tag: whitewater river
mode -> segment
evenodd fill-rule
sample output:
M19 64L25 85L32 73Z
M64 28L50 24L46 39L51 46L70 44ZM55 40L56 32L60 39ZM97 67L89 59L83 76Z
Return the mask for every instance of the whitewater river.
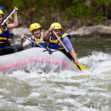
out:
M50 72L47 74L43 72L38 74L38 70L33 71L29 73L21 70L13 72L10 74L6 74L0 73L0 111L111 111L111 38L102 38L96 37L94 38L73 38L72 40L73 46L74 46L78 56L79 60L80 63L87 67L87 71L80 71L76 72L68 71L61 71L60 73Z

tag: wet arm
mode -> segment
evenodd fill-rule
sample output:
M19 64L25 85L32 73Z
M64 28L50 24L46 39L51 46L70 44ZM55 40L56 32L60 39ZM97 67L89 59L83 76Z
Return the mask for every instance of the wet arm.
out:
M45 40L47 40L49 36L50 31L48 29L45 33L44 31L43 38Z
M78 59L75 51L74 50L72 45L69 39L67 38L69 37L64 37L63 40L64 45L65 45L73 59L74 59L75 64L78 64Z
M74 60L74 62L77 66L79 64L78 61L78 59L75 51L73 50L69 52L71 53L70 54Z
M14 13L14 23L8 24L7 25L8 30L9 29L14 28L18 26L18 14L17 16L18 11L19 10L15 9L16 11Z
M53 30L55 28L51 27L45 32L44 31L43 38L44 40L48 40L50 34Z

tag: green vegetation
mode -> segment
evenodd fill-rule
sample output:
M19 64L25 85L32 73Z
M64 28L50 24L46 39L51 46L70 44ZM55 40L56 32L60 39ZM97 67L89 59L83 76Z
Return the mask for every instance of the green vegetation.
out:
M72 0L72 5L67 8L66 9L66 13L68 16L67 16L69 19L69 16L78 18L81 19L83 18L96 20L97 21L102 21L100 20L104 17L108 17L109 13L110 15L111 7L111 0Z
M84 22L86 21L84 20L90 20L94 22L95 23L101 22L104 19L102 18L110 19L111 17L110 15L111 11L111 0L9 0L3 1L5 0L0 0L0 5L4 7L7 13L10 13L15 6L19 8L19 13L21 20L22 25L24 24L28 25L33 22L37 22L37 21L43 24L44 25L48 25L52 23L54 21L60 21L58 22L68 21L74 19L80 20Z

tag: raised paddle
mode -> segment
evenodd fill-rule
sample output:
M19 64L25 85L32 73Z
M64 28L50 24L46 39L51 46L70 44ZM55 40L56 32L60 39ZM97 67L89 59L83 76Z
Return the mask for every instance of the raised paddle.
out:
M5 25L4 24L12 15L16 10L14 8L13 10L7 18L3 21L1 25Z
M66 51L68 53L69 53L68 49L66 47L58 36L55 32L54 30L53 32L54 34L62 45ZM80 64L76 65L75 63L75 67L79 69L79 70L83 69L81 70L85 70L88 69L84 66Z

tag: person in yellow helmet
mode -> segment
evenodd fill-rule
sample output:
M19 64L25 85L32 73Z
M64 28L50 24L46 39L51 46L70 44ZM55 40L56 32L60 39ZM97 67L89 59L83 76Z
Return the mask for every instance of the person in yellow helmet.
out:
M11 28L17 27L18 24L17 11L19 9L15 8L13 9L15 10L14 17L14 23L7 23L9 24L6 23L2 25L1 25L5 18L4 19L4 14L3 10L0 10L0 55L3 55L12 53L17 52L23 50L23 48L19 45L15 45L11 46L9 42L11 42L10 34L8 30L9 29L13 29Z
M24 43L23 41L26 36L24 33L21 37L21 40L20 45L24 46L22 47L25 48L29 46L36 47L40 47L41 46L45 48L47 47L47 43L46 45L45 41L43 41L43 32L41 32L41 25L38 23L34 23L30 25L30 30L32 34L29 40L28 38ZM39 44L40 44L40 45L39 46Z
M72 45L70 39L71 41L71 36L69 34L62 32L62 25L60 23L56 22L54 23L52 23L49 29L45 32L44 31L43 39L48 41L48 47L52 49L57 49L61 51L65 54L66 54L67 57L71 60L73 60L76 65L80 64L78 63L78 59L75 51ZM65 46L62 45L60 41L58 39L53 32L54 31L55 32L64 45ZM67 50L70 52L68 54L65 49L64 46L68 49Z
M8 31L18 26L18 18L17 14L18 12L18 8L15 7L13 10L15 10L14 15L14 23L11 23L12 19L12 17L8 19L4 25L1 26L4 27L4 29L8 30ZM3 12L3 13L2 16L3 14L2 19L0 22L0 25L2 23L5 18L5 14L4 11L5 12L3 8L3 7L0 6L0 8ZM12 42L13 36L14 35L10 33L10 37L8 38L8 42L6 42L10 45Z

